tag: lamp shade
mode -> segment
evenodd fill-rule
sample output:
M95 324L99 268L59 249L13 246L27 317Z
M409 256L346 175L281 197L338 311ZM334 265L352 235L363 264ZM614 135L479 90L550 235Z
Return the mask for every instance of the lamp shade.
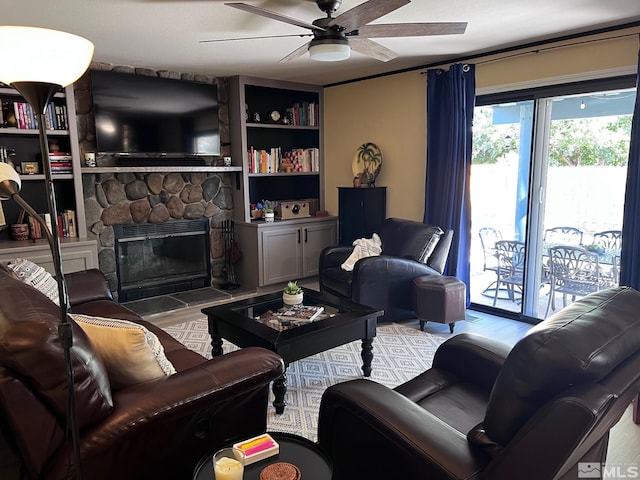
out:
M55 30L34 27L14 26L0 26L0 81L9 85L18 82L40 82L53 84L65 87L76 81L88 68L93 55L94 47L91 42L79 36Z
M17 172L7 163L0 162L0 200L8 200L14 194L19 192L21 188L21 179Z
M350 46L346 40L336 40L338 39L322 40L315 39L311 41L308 49L311 59L318 61L324 61L328 62L333 61L340 61L348 59L350 56Z

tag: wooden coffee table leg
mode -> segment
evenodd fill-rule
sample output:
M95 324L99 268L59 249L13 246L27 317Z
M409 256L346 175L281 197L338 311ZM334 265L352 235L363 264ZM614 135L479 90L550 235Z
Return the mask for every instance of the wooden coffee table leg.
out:
M277 414L282 414L286 405L285 397L286 391L286 370L282 376L277 379L273 382L272 389L275 398L273 404L275 408Z
M362 370L365 377L370 377L372 369L371 365L373 357L373 347L372 345L373 339L362 339L362 350L361 355L363 362Z
M223 341L221 337L217 336L211 335L212 355L213 356L220 356L223 354L223 350L222 345Z

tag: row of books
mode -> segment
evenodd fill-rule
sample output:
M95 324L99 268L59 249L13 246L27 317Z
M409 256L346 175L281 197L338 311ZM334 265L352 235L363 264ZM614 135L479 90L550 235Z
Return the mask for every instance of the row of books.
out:
M0 126L22 129L37 129L38 125L34 112L30 105L26 102L4 100L2 103L2 109L0 109ZM64 130L68 129L68 118L66 105L57 105L52 101L48 106L45 117L46 128L50 130Z
M49 160L52 174L73 173L72 158L71 153L63 152L51 152L50 155Z
M301 103L296 103L291 107L286 109L286 114L288 115L290 124L297 126L319 126L319 105L312 102L299 102Z
M257 149L251 147L247 154L248 166L249 173L264 173L293 172L319 172L320 168L319 148L294 149L283 153L281 147L274 147L269 150ZM285 166L290 164L290 168Z
M77 237L76 222L76 215L74 210L64 210L57 218L58 237L69 237L73 238ZM41 224L36 220L29 216L28 221L31 239L35 239L46 238L46 234L43 230ZM51 232L53 226L51 216L49 213L39 214Z

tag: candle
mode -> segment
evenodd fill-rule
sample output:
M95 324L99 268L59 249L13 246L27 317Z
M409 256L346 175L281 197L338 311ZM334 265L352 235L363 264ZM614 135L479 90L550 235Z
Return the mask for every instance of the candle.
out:
M243 480L244 460L244 453L236 448L227 448L216 452L213 458L215 480Z
M243 476L243 467L241 463L237 460L225 457L218 460L215 465L214 469L215 475L215 480L242 480Z

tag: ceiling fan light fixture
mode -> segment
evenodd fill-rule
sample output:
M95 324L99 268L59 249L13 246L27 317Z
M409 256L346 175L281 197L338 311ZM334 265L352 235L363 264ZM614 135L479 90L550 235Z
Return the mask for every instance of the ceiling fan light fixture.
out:
M310 43L308 49L311 59L318 61L330 62L347 60L350 56L350 48L347 40L339 38L325 39L319 39L315 38Z

